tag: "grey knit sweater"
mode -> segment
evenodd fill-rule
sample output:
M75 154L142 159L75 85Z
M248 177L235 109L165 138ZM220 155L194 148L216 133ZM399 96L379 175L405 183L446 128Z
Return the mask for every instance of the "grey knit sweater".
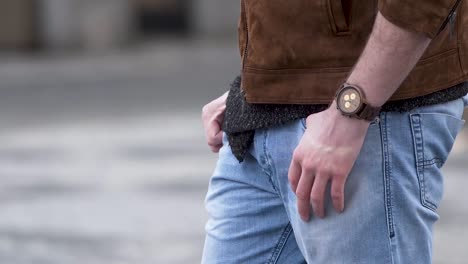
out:
M222 125L222 129L226 134L233 153L238 160L242 162L254 138L255 129L262 128L266 128L271 126L284 124L293 120L306 117L311 114L325 110L328 105L286 104L253 104L246 102L240 88L241 77L237 76L231 85L226 102L226 109ZM388 102L382 106L382 112L396 111L401 112L408 111L414 108L422 106L446 102L460 98L468 93L468 82L464 82L444 90L439 91L431 94L415 98L397 101Z

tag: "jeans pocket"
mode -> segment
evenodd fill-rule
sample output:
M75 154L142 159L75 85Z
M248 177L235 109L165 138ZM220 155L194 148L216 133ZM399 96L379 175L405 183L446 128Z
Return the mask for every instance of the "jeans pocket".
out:
M440 112L419 112L410 114L410 118L415 155L417 174L419 180L421 201L422 205L434 211L438 208L443 196L443 177L441 168L447 159L457 135L463 126L465 121L461 119L461 114L452 115L447 113L447 108ZM435 105L432 111L437 110ZM425 109L430 111L430 107ZM445 104L441 104L437 106L442 106Z

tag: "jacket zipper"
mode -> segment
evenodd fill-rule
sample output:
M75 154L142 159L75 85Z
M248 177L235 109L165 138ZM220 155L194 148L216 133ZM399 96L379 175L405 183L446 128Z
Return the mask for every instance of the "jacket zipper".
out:
M462 0L457 0L457 1L454 6L450 12L448 16L443 23L436 35L440 35L441 30L442 32L449 22L450 23L449 27L450 33L450 38L452 37L454 28L456 12L457 8L459 5L461 1Z
M448 23L450 23L449 27L450 25L449 32L449 39L452 40L455 30L455 26L456 20L457 11L455 11L450 18L450 22Z

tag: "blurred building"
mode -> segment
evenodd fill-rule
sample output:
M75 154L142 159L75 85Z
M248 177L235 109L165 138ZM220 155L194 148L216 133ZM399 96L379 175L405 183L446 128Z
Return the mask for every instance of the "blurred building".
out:
M58 50L81 49L104 49L121 46L149 35L169 34L196 35L234 35L239 7L239 0L2 0L0 4L0 50L18 50L41 49Z
M17 49L23 49L32 47L37 39L36 16L37 7L35 6L35 2L26 0L5 0L0 3L0 48Z

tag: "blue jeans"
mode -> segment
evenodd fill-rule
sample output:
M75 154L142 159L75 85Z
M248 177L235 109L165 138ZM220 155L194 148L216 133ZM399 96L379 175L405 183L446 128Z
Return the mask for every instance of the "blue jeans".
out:
M210 181L205 203L209 218L205 226L206 234L202 263L208 264L217 263L270 263L365 264L396 263L431 264L432 228L438 218L437 209L443 194L443 177L441 169L464 122L462 116L464 105L468 104L468 97L445 103L417 108L409 112L383 112L378 120L371 123L364 144L345 186L345 211L341 214L335 213L329 198L326 205L327 218L321 219L311 216L310 222L303 222L298 215L295 195L291 190L288 180L288 170L293 152L305 130L305 119L300 119L283 125L257 130L254 141L243 163L239 163L232 154L225 135L217 164Z

